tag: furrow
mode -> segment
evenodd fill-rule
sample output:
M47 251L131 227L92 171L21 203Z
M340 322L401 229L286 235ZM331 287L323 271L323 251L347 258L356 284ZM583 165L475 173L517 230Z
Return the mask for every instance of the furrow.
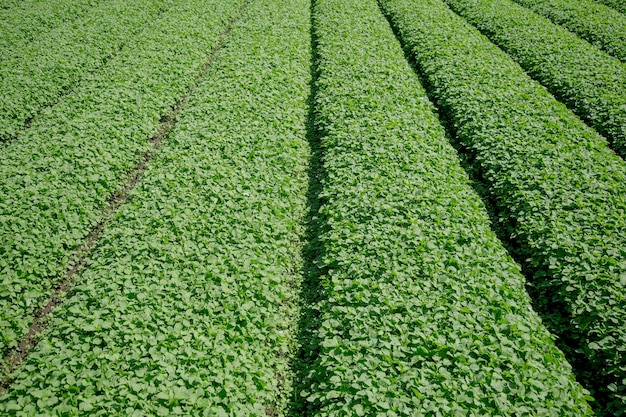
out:
M616 12L611 8L591 0L514 0L518 3L564 27L623 62L626 62L626 16Z
M510 0L447 0L446 3L457 13L466 19L522 66L530 76L540 82L558 99L565 104L592 127L607 138L614 149L622 158L626 158L626 66L618 60L608 55L561 27Z
M10 376L23 362L32 348L36 346L40 334L46 330L51 313L62 303L75 284L75 276L84 268L106 225L113 219L121 205L127 200L138 183L176 122L179 113L205 76L217 52L224 44L237 19L233 18L225 29L207 61L184 97L175 105L167 116L163 117L157 132L149 141L152 145L141 157L138 164L131 169L127 178L120 189L109 200L101 215L101 220L73 253L67 267L63 280L56 284L45 307L34 314L33 322L28 331L18 339L16 346L9 350L4 359L4 378L0 383L0 395L10 386L11 380ZM245 2L241 8L240 13L244 10Z

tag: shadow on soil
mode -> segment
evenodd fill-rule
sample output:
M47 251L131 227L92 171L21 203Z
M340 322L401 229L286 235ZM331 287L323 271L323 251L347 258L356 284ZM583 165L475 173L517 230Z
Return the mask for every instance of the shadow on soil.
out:
M319 214L319 209L324 203L320 195L327 175L323 162L324 157L320 142L321 134L316 126L315 117L316 83L318 78L317 61L317 37L315 31L315 19L313 13L315 5L315 0L311 1L311 49L312 53L310 71L311 78L310 83L309 110L307 122L307 138L311 152L309 163L309 179L307 197L308 212L305 219L305 243L302 254L304 259L302 272L303 280L300 296L300 302L302 306L301 315L298 325L297 342L299 347L292 366L294 373L294 387L293 394L288 412L288 416L301 417L311 415L313 410L312 406L301 394L302 390L307 390L311 384L311 371L315 365L318 349L317 331L320 324L320 312L318 308L320 302L324 297L322 288L320 284L320 278L325 272L320 266L320 261L323 256L323 246L320 240L320 236L325 226Z

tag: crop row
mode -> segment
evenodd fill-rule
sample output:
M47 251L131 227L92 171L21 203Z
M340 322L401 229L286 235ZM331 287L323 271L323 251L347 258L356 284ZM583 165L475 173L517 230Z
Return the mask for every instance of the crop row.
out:
M34 123L18 141L8 143L2 151L0 163L0 261L0 272L3 278L0 290L0 352L13 345L32 323L32 313L45 303L54 284L62 278L74 251L100 220L108 200L120 187L128 172L151 146L148 140L157 133L161 120L187 92L230 19L235 15L239 2L208 2L204 0L188 0L179 3L161 18L155 21L114 59Z
M622 61L626 63L626 16L616 12L609 7L597 3L592 0L514 0L519 3L563 26Z
M147 24L155 19L173 3L166 0L145 0L129 2L122 0L104 1L99 7L92 9L88 15L68 25L64 25L52 31L46 36L20 50L10 57L4 56L0 64L0 77L3 81L3 87L0 99L0 141L17 137L24 126L45 107L58 101L59 97L104 63Z
M405 59L401 47L374 0L316 0L313 13L317 51L314 113L323 165L319 236L320 301L313 308L319 311L319 325L310 344L314 354L303 392L310 405L303 415L329 416L488 415L591 415L584 391L576 381L571 369L531 306L520 270L490 229L488 216L479 196L474 192L418 78Z
M447 4L457 13L466 19L510 55L534 78L543 84L553 94L593 127L610 140L615 151L626 159L626 66L563 28L509 0L446 0Z
M394 25L429 88L431 94L444 113L458 141L475 158L473 163L489 188L489 194L499 213L499 220L505 227L513 250L530 276L536 298L536 305L550 329L569 343L562 343L580 376L594 391L601 405L617 415L626 411L626 355L626 312L623 308L626 288L626 164L609 149L604 139L588 127L530 78L510 58L439 0L381 0L382 7Z
M626 3L622 0L593 0L595 1L610 7L623 13L626 14Z
M308 150L306 135L310 71L309 9L305 0L251 1L240 23L234 27L226 47L218 53L206 77L181 112L179 121L130 199L106 231L74 294L58 313L50 331L22 369L8 394L0 399L0 410L18 415L50 414L73 415L173 415L248 416L283 415L292 389L288 366L293 351L301 270L301 235L306 206Z
M4 1L0 3L0 56L6 57L8 53L14 53L27 45L34 40L44 36L52 29L69 23L85 15L93 8L97 6L100 0L79 0L75 1L61 0L50 0L46 1L32 0Z

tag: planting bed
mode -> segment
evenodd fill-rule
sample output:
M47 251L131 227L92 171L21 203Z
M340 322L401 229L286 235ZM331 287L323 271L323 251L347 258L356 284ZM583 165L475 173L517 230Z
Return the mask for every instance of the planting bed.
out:
M626 81L621 2L557 0L151 0L129 1L2 0L0 8L0 414L10 416L154 416L626 416Z

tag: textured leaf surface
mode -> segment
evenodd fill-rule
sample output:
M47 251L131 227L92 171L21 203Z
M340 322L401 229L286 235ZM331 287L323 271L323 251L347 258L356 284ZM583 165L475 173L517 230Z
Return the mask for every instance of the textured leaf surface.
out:
M0 353L15 345L19 337L26 332L32 321L32 313L47 301L51 288L63 277L72 253L98 222L110 196L117 191L127 174L149 146L148 139L156 133L161 119L186 92L237 8L237 1L209 3L197 0L188 0L179 3L159 20L155 21L114 60L36 122L20 140L7 144L0 154L0 326Z
M99 7L93 8L85 17L51 31L46 35L12 54L3 55L0 61L0 78L3 84L0 94L0 141L18 138L23 127L43 109L55 102L112 57L148 23L152 21L173 4L168 0L146 0L134 1L115 0L103 2Z
M83 16L99 5L101 0L18 0L7 0L0 2L0 56L6 57L8 53L18 52L32 41L42 38L56 28L69 24Z
M307 416L378 416L591 415L583 390L575 381L571 369L532 309L519 269L489 228L489 219L478 195L473 191L417 77L404 58L402 49L374 0L362 1L317 0L314 4L314 26L318 50L315 113L325 174L323 178L319 267L322 272L319 305L320 323L311 346L317 354L301 394L309 404Z
M611 8L597 3L591 0L514 0L518 3L529 8L538 13L563 26L622 61L626 63L626 16L616 12Z
M584 382L604 398L599 404L615 415L626 410L626 357L623 350L626 345L626 198L626 163L609 149L604 139L591 130L529 77L503 52L438 0L384 0L380 2L392 22L398 27L400 35L430 87L431 93L447 116L458 139L475 159L474 164L490 188L490 194L498 209L501 223L506 227L514 250L532 278L537 304L551 330L561 337Z
M606 5L624 14L626 14L626 3L622 0L593 0L595 1L602 4Z
M446 0L447 4L456 12L466 19L516 60L524 69L591 126L608 138L613 148L622 158L626 158L626 65L561 27L510 0ZM623 29L626 37L626 24Z
M50 331L20 371L9 392L0 399L0 410L20 409L24 415L118 415L249 416L284 415L292 384L288 366L294 347L293 333L297 317L302 221L306 207L308 149L306 133L310 72L309 7L305 0L252 1L213 65L182 111L177 125L129 201L106 231L74 294L58 311Z

